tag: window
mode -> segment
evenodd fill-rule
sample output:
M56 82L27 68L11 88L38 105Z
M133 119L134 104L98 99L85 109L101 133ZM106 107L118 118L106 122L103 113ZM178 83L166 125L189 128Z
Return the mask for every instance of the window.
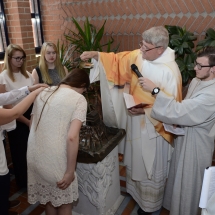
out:
M42 25L40 9L40 4L39 0L30 0L31 13L31 17L33 30L34 38L35 50L37 54L39 54L41 49L41 47L44 41L43 36Z
M7 47L9 44L8 34L7 29L5 18L4 9L3 0L0 0L0 59L3 59L4 57L5 51Z

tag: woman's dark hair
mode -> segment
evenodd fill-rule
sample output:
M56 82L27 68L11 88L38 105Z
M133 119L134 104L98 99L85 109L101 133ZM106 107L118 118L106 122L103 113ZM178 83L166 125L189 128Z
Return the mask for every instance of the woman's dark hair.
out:
M46 104L49 99L59 88L61 84L63 84L67 85L71 87L80 88L88 88L90 84L89 76L84 69L75 68L60 82L55 90L49 95L44 104L37 124L36 129L36 131L39 124L44 108Z
M89 75L82 69L76 68L74 69L60 82L58 86L62 85L60 84L65 84L72 87L81 88L88 88L90 84L89 77Z

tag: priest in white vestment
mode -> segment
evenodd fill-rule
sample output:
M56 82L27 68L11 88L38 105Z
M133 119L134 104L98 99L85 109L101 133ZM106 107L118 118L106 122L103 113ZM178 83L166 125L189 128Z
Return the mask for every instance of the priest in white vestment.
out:
M151 113L151 117L169 124L173 124L178 125L184 128L185 134L184 136L178 136L174 143L175 146L171 162L169 175L166 188L163 206L169 210L170 210L170 215L195 215L200 214L200 208L198 208L205 167L211 166L214 149L215 129L215 75L215 47L207 47L198 53L195 66L196 76L192 81L190 85L185 99L180 103L175 100L173 96L168 95L161 90L157 95ZM139 82L142 86L144 90L152 91L158 85L145 78L140 78Z
M91 82L100 81L102 101L103 119L107 126L117 127L126 129L125 146L121 142L120 152L124 154L124 162L126 166L126 186L127 192L131 194L134 199L139 205L138 214L140 215L159 210L162 206L164 189L168 172L168 163L171 156L172 148L170 144L173 140L173 136L164 130L161 122L153 119L150 116L152 106L154 102L154 97L146 91L143 91L138 82L138 78L131 70L131 64L136 64L143 76L154 81L160 89L173 96L177 101L181 101L181 75L175 60L175 54L173 50L168 48L169 38L167 30L163 26L158 26L145 31L142 35L143 39L140 44L140 50L128 51L115 54L113 53L105 53L93 51L83 53L80 58L85 61L93 58L94 67L91 71L90 76ZM126 109L123 97L123 92L130 93L134 98L137 103L143 102L149 104L144 108L133 108L129 111Z

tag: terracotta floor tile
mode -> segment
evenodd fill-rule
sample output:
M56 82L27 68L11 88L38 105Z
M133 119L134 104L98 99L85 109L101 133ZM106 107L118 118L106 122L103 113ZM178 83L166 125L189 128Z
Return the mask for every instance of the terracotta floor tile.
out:
M124 158L123 154L120 154L119 152L118 156L119 162L123 162L123 158Z
M126 177L126 167L125 166L121 166L120 171L120 176Z
M20 214L24 212L30 205L27 201L27 192L23 192L17 199L21 200L21 204L17 207L11 210L14 211L19 212ZM137 206L135 201L131 198L127 205L125 206L124 210L121 215L131 215L132 212L136 206ZM45 210L45 206L43 205L39 205L30 213L27 215L38 215L42 214ZM11 185L10 196L14 195L16 192L20 190L17 186L15 181L14 178L11 182ZM126 167L122 165L119 165L119 170L120 176L125 177L126 177ZM121 190L126 190L124 189L126 186L126 181L122 180L120 180L120 186L124 188ZM163 208L160 215L169 215L169 211ZM128 193L121 191L121 195L126 197L130 196ZM214 166L215 164L215 160L213 164Z
M18 198L21 202L29 204L27 201L27 198L21 195L21 196L18 197Z
M132 212L134 208L136 204L136 202L132 199L131 199L126 207L127 208L131 210Z
M169 215L169 211L164 208L162 208L160 215Z
M120 181L120 186L122 187L126 187L126 182L121 180Z
M122 213L121 215L130 215L132 211L128 208L125 208L125 209Z
M124 166L120 165L119 166L119 171L121 171L122 170Z
M25 192L21 194L22 197L27 198L28 198L27 192Z

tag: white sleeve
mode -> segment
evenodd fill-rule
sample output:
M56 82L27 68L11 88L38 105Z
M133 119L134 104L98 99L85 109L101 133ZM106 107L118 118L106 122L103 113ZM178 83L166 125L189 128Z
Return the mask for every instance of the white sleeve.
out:
M93 67L94 68L90 69L90 73L89 77L90 79L90 83L93 83L100 80L99 75L100 71L99 70L99 62L97 60L93 59L92 58L91 63L93 63Z
M29 91L27 86L26 86L24 87L23 87L19 89L12 90L12 91L0 94L0 105L4 105L13 104L13 103L18 101L26 96L31 92Z
M87 106L87 102L84 96L81 96L78 101L76 105L76 108L72 115L71 121L75 119L77 119L81 121L81 122L85 122L86 120Z
M210 119L211 116L214 115L214 110L215 100L213 95L199 92L199 95L193 98L183 100L181 103L176 101L173 97L165 94L164 92L160 91L157 96L152 109L151 116L151 117L168 124L175 124L185 126L193 126L201 124L205 122Z

